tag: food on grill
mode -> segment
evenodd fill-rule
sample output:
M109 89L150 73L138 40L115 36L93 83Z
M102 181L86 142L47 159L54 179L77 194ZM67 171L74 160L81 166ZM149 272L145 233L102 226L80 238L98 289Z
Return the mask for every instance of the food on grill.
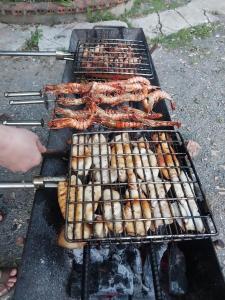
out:
M71 165L74 171L76 171L78 175L82 176L84 175L86 176L92 163L91 154L90 148L86 145L84 145L88 143L87 138L87 136L82 136L82 134L79 138L79 141L77 136L73 138L72 153L72 158Z
M137 71L135 67L142 62L142 56L135 51L132 46L125 43L110 44L106 43L102 43L95 46L89 47L84 47L82 55L80 59L81 61L80 66L85 69L89 72L93 70L104 72L104 71L111 72L123 71L123 68L127 68L124 71L133 73Z
M159 227L169 225L173 223L175 227L169 227L171 232L175 229L186 232L191 231L203 233L205 229L197 204L193 184L187 174L181 171L182 167L179 162L172 145L172 137L168 132L164 133L160 131L151 136L152 142L147 135L140 138L139 131L122 132L118 134L104 133L75 134L73 138L72 157L83 159L83 172L79 173L74 169L76 175L72 175L67 209L66 205L68 184L66 181L59 183L58 195L60 208L63 216L67 218L67 233L68 239L85 241L90 238L106 238L121 234L128 236L147 236L154 232L157 236ZM90 163L85 161L85 157L91 157L91 169ZM166 162L170 165L165 168Z
M153 208L153 214L154 218L159 218L154 221L155 225L154 228L152 225L152 230L154 231L155 227L157 230L159 226L171 224L173 223L173 216L172 211L169 206L168 201L164 200L159 200L161 201L155 201L155 204Z
M127 202L123 209L125 220L132 220L133 218L133 221L126 221L125 224L126 231L129 235L133 236L140 235L142 236L147 235L147 231L148 231L151 225L151 221L136 221L139 219L146 219L150 220L151 218L151 209L148 201L146 200L140 200L136 199ZM144 196L141 197L145 198Z
M79 94L83 98L63 98L61 97L57 100L59 104L66 106L75 106L85 104L85 108L81 110L64 109L60 107L55 109L55 114L62 116L62 118L50 120L48 124L50 128L57 129L70 127L79 130L84 130L90 127L95 123L101 124L110 128L143 128L147 126L155 127L164 126L180 126L180 122L166 121L156 121L154 120L162 116L161 114L156 114L152 112L153 105L166 97L171 101L171 107L174 108L174 107L171 97L165 92L158 90L158 87L151 85L150 81L143 77L138 76L123 80L104 82L73 83L54 85L47 85L43 91L47 93L52 93L56 95L69 94ZM104 104L114 106L128 102L133 102L144 101L145 107L148 106L147 113L127 107L122 107L116 110L99 108L99 105Z
M103 219L103 217L99 215L97 215L96 218L96 222L94 224L93 228L94 228L93 232L96 237L103 238L107 236L108 234L108 228L107 224Z
M58 201L60 208L62 214L65 219L66 216L66 202L67 196L68 182L64 181L62 181L58 183ZM68 220L71 221L73 220L74 216L74 205L69 204L70 209L68 211ZM75 200L75 186L71 186L69 196L70 202L74 202ZM71 179L71 185L75 185L76 183L76 176L72 176Z
M90 100L98 104L106 104L114 106L124 102L135 101L143 101L148 98L148 105L147 112L151 111L154 104L163 99L167 99L171 101L171 106L174 110L174 104L173 104L171 96L167 93L160 90L156 86L152 86L150 82L143 77L137 76L124 80L104 82L74 83L64 83L56 85L47 85L44 89L43 93L48 93L56 95L69 94L78 94L84 97L80 98L65 98L61 97L57 100L59 104L68 106L75 105L80 105L86 103Z
M91 181L88 186L85 188L84 193L84 201L89 202L85 204L84 213L84 219L89 222L92 222L93 220L94 213L98 206L98 202L101 197L101 185L95 185L98 183L94 183L96 184L92 186Z
M174 109L175 109L175 105L173 101L173 100L169 94L164 91L158 90L151 92L144 101L143 106L144 104L145 112L147 112L148 113L152 111L154 104L155 104L159 101L165 99L170 100L171 104L171 108Z
M147 113L141 110L133 108L134 107L127 106L123 105L125 106L120 107L120 110L127 112L131 114L137 118L141 117L147 119L158 119L162 117L162 114L161 113L157 113L151 112L152 113Z
M48 122L48 126L53 129L70 128L74 128L78 130L85 130L93 124L94 116L92 115L86 120L77 120L73 118L64 118L54 119Z
M120 200L120 195L116 190L106 189L105 189L103 193L103 201L104 199L103 208L103 214L104 218L107 222L108 229L114 233L116 234L124 232L123 231L123 226L121 221L119 220L122 220L122 204L119 200Z
M154 178L158 176L159 171L160 170L156 168L157 166L157 162L156 158L154 154L150 149L146 149L143 144L139 144L139 147L134 147L133 152L135 154L134 157L135 165L136 169L135 169L138 176L142 179L146 181L154 180Z
M125 182L127 179L126 169L122 142L121 141L122 136L121 135L114 137L111 149L112 156L111 159L111 167L117 169L118 169L118 178L120 182Z
M204 232L204 226L199 213L197 205L195 201L194 187L192 183L190 183L190 178L182 171L180 174L179 178L172 178L172 181L175 182L173 185L176 196L179 200L178 204L179 208L177 208L174 204L173 209L174 207L175 216L187 216L190 218L184 218L183 220L185 224L185 226L182 224L181 219L176 219L179 224L183 229L195 231L196 230L200 232ZM188 197L188 200L185 199ZM195 217L193 220L193 216Z
M159 141L158 145L156 147L157 159L159 167L163 167L164 168L160 169L161 172L165 178L169 180L173 178L177 178L180 172L180 165L178 160L175 154L174 155L175 152L172 146L167 143L166 133L162 133L158 136L156 133L153 137L153 140L158 141Z
M77 220L81 220L82 214L82 204L78 204L77 202L81 202L83 198L83 189L82 184L79 178L78 179L75 175L71 175L71 183L69 197L68 217L67 218L69 222L74 220L74 215L75 211L73 210L76 210L76 216ZM68 183L65 181L63 181L58 183L58 201L60 208L62 214L65 219L66 216L66 203L67 195Z
M63 226L58 236L57 242L58 246L69 249L78 249L83 248L86 243L87 242L68 242L65 238L65 227Z
M92 94L92 97L94 94L99 95L113 94L116 93L121 94L133 92L139 92L144 90L147 94L151 91L159 88L159 87L151 85L149 81L143 77L137 76L126 80L122 80L105 82L94 82L96 81L85 83L78 83L74 82L68 83L62 83L55 85L46 85L43 90L43 93L54 94L54 95L71 94L88 95ZM140 99L136 101L141 101Z
M105 184L107 183L116 181L117 177L115 170L110 170L110 163L109 158L111 154L111 150L107 143L105 138L103 134L98 135L98 133L90 138L90 143L92 143L93 155L93 163L95 167L94 175L95 179L97 182L101 182Z

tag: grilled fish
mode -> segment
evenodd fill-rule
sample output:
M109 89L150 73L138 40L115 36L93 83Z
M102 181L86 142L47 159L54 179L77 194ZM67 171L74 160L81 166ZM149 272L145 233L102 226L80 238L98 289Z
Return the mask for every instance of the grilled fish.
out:
M84 215L85 220L89 222L92 222L94 219L94 213L98 206L98 202L101 197L101 185L96 185L96 184L92 186L90 182L89 185L85 188L84 193L84 201L89 202L85 204Z
M118 221L122 219L122 207L121 202L114 200L120 200L120 195L117 191L108 189L105 189L103 193L103 198L105 202L103 204L103 211L104 219L109 222L107 222L107 227L108 225L109 230L115 233L122 233L123 231L123 227L122 222Z

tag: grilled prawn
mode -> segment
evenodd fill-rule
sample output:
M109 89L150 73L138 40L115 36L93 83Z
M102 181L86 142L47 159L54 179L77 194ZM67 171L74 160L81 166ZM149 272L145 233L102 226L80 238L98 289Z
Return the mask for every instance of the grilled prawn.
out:
M145 111L147 112L151 112L153 108L154 104L155 104L161 100L162 100L166 99L170 101L171 107L174 111L175 107L175 104L173 100L170 95L166 92L161 90L157 90L152 92L147 96L147 103L148 104L144 103Z
M92 125L94 120L94 116L92 115L86 120L77 120L73 118L64 118L54 119L48 122L48 126L52 129L71 128L73 128L79 130L84 130L91 126Z

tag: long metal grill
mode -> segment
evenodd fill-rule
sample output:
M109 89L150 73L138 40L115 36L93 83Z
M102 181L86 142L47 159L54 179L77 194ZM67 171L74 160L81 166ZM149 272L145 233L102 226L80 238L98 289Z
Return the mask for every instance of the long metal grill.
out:
M149 79L153 79L153 71L147 53L146 44L142 41L115 39L98 39L87 42L79 41L75 58L74 71L75 74L84 75L87 77L110 78L113 76L119 78L126 78L135 75L145 76Z
M109 131L73 134L74 144L72 148L70 160L69 186L67 190L66 213L66 228L65 233L67 241L88 242L94 243L103 242L144 242L150 240L175 240L205 237L218 234L211 215L208 210L199 179L189 155L186 150L181 134L173 130L147 130L139 131L133 130L131 131ZM163 150L161 142L152 139L153 134L158 137L164 132L167 138L166 142L171 153L163 154L164 159L169 155L177 158L179 165L175 161L173 166L164 165L160 167L158 163L159 149ZM165 172L169 174L169 179L165 179Z

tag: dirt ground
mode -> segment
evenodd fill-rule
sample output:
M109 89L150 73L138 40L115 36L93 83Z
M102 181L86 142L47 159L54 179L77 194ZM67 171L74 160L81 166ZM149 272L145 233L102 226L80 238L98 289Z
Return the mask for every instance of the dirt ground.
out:
M177 103L177 111L171 112L173 119L180 119L182 123L181 131L185 139L192 139L198 142L201 146L200 154L194 161L219 231L219 238L225 240L225 164L225 152L223 151L225 143L225 88L224 84L225 72L225 30L220 28L212 37L202 40L195 40L191 46L174 50L158 49L152 54L162 88L173 95ZM43 117L46 121L49 117L49 113L42 105L32 106L8 106L8 100L3 96L4 91L35 90L39 90L45 82L57 83L61 80L65 62L57 62L53 59L12 59L0 58L0 97L1 113L5 113L14 120L19 119L39 119ZM21 238L25 237L28 226L34 194L32 190L11 191L1 190L0 195L0 210L6 214L4 221L0 226L0 266L20 264L22 251ZM13 174L0 168L0 181L6 180L30 180L34 174L38 175L39 167L26 174ZM40 137L43 143L47 141L48 129L32 128ZM221 267L225 275L225 252L222 248L217 251Z

